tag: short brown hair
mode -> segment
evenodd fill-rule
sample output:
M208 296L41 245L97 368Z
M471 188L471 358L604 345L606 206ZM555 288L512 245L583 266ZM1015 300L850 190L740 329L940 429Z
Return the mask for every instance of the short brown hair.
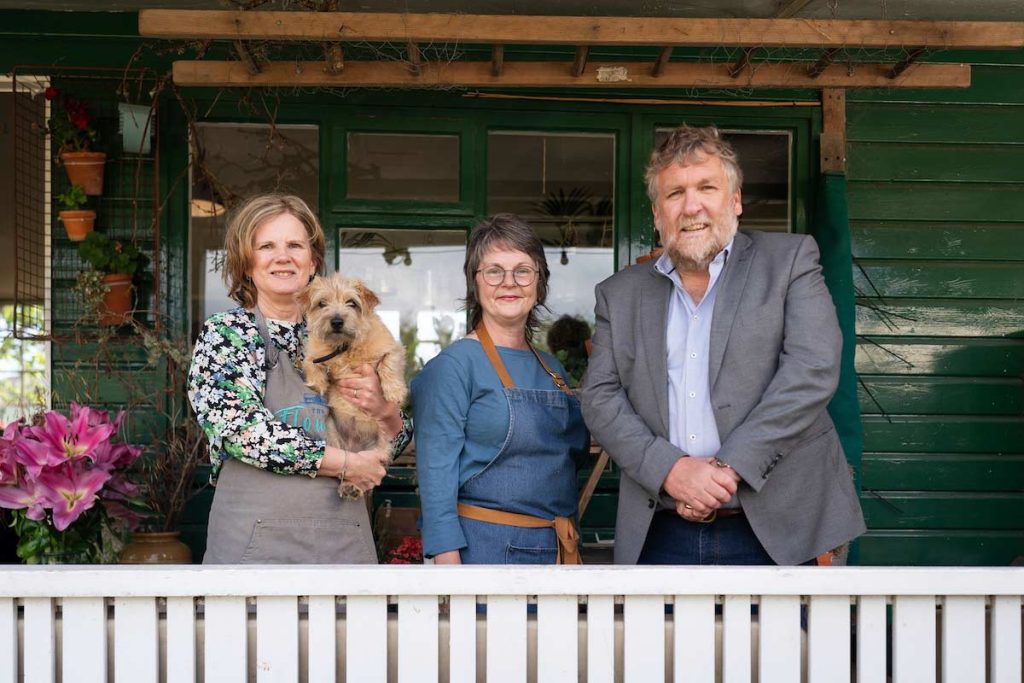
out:
M742 188L742 171L739 165L738 157L732 145L723 138L716 126L699 127L683 124L672 131L666 139L652 151L645 173L645 178L647 193L652 205L657 199L657 190L656 183L658 174L673 163L685 164L699 157L710 155L717 156L722 160L732 193L738 191Z
M309 238L315 271L323 274L325 262L325 237L319 221L307 204L298 196L272 193L251 197L235 210L230 216L225 236L226 260L224 274L229 296L245 308L251 308L256 305L257 293L249 275L252 262L254 234L265 222L284 214L290 214L302 223Z
M466 281L466 295L464 302L470 318L469 330L474 330L482 319L482 314L475 276L487 252L493 248L505 248L523 252L532 259L538 272L537 281L537 303L529 313L526 323L526 338L531 339L540 322L538 308L544 307L548 291L548 282L550 275L542 242L528 223L517 215L505 213L493 215L476 226L472 231L467 249L464 270Z

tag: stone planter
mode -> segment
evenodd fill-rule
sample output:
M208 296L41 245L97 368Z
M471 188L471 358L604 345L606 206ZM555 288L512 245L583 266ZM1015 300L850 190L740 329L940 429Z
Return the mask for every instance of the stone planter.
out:
M190 548L179 539L180 532L134 532L132 541L123 548L120 558L120 564L191 564L192 557Z

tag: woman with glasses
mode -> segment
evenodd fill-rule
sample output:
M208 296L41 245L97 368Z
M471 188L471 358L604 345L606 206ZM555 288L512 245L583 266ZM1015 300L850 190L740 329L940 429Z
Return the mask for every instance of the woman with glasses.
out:
M565 371L555 358L534 348L531 342L547 295L549 273L542 244L530 226L517 216L499 213L476 227L471 235L464 268L471 333L434 357L411 383L424 550L438 564L517 564L578 563L577 500L576 466L587 457L589 439L577 400L563 381Z

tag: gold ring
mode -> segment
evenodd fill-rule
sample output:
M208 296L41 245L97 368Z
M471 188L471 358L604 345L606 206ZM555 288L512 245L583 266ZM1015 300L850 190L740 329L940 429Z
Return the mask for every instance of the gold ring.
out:
M691 505L687 504L684 503L684 508L688 510L692 510L693 508Z

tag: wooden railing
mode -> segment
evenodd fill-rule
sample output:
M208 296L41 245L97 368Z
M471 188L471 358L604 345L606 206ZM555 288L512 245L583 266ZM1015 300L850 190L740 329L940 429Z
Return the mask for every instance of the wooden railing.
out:
M140 683L150 681L444 681L721 681L906 682L922 681L1021 683L1023 570L1006 568L749 568L294 566L201 568L18 567L0 570L0 682L108 681Z

